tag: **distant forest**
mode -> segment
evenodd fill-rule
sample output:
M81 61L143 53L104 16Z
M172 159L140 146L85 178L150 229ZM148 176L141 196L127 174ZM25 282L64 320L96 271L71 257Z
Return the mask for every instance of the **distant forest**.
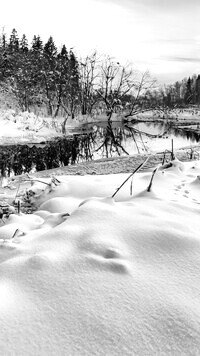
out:
M95 52L82 60L78 59L72 49L68 50L64 44L60 50L58 50L51 36L45 44L39 36L34 36L30 46L25 34L19 39L17 32L14 28L9 38L3 32L0 38L0 95L4 98L10 98L8 106L13 107L14 103L20 110L27 111L45 110L46 114L53 117L60 116L74 117L79 114L93 115L94 113L105 112L110 117L115 112L126 112L126 116L133 115L141 110L159 107L181 107L191 105L200 105L200 75L194 75L190 78L186 78L173 84L161 88L146 72L139 77L133 70L122 66L108 57L101 59Z

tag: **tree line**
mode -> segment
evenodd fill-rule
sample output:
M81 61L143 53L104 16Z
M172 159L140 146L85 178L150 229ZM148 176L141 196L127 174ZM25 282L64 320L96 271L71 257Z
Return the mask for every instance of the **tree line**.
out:
M0 91L11 95L21 110L26 111L35 110L35 108L45 108L47 115L54 117L60 115L73 118L78 114L84 115L105 112L109 120L114 112L126 111L127 115L132 114L140 108L145 106L144 94L152 87L153 82L147 73L140 75L129 66L123 66L108 56L99 56L95 51L81 61L70 48L69 52L64 44L59 51L56 46L52 37L50 36L47 42L43 43L41 37L35 35L30 46L25 33L20 40L16 29L13 29L9 38L3 33L0 38Z
M72 50L68 52L64 44L59 53L51 36L44 45L40 36L34 36L30 48L25 34L19 39L17 32L14 28L8 41L6 35L2 33L0 44L0 85L5 91L9 91L16 100L21 110L28 111L33 107L42 107L46 106L48 115L57 117L61 104L65 107L65 103L68 99L68 105L71 105L71 110L73 114L77 99L77 97L74 93L79 93L79 84L78 61Z
M194 106L192 105L199 106L200 104L200 75L195 74L191 77L182 79L181 81L177 81L173 84L169 85L165 85L164 87L161 87L157 90L152 91L147 94L148 100L154 103L154 107L160 106L164 107L173 108L171 109L178 107L183 108L189 106Z
M140 74L129 66L124 66L109 56L99 56L95 51L83 59L78 59L72 49L68 50L65 44L58 50L51 35L45 44L39 35L35 35L30 45L25 34L20 39L17 32L14 28L9 38L3 32L0 37L0 92L12 98L21 111L38 111L42 109L46 115L54 117L61 116L73 118L78 115L92 115L105 113L110 121L114 113L121 113L125 118L147 110L162 107L177 107L194 104L200 105L200 74L164 87L159 87L147 72Z

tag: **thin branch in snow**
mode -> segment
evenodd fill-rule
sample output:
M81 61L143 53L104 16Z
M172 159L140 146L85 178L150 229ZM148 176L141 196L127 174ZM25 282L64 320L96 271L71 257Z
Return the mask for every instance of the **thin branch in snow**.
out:
M19 215L21 211L21 202L19 199L17 202L17 211Z
M174 154L174 150L173 139L171 141L172 148L171 151L171 160L174 160L175 158Z
M15 200L16 201L19 191L21 183L21 179L20 178L19 182L16 193L14 201Z
M166 157L166 153L170 153L172 152L166 149L164 152L162 163L163 166L165 163Z
M130 194L132 197L132 193L133 183L133 176L132 176L130 188Z
M31 177L31 180L26 179L22 181L27 182L25 181L33 183L36 182L42 183L47 185L51 187L51 183L49 183L36 179L32 179Z
M138 171L143 167L141 166L144 166L150 157L147 157L133 172L133 174L132 172L121 185L117 188L115 192L112 196L113 199L114 197L126 182Z
M151 190L152 185L154 176L157 170L157 168L153 170L151 178L149 185L147 189L147 192L150 192Z

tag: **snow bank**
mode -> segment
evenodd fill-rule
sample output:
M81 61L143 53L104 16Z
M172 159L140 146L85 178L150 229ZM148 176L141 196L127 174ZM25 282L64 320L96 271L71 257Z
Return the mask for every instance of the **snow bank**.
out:
M18 113L18 114L13 110L7 110L0 113L0 143L3 144L10 142L8 141L15 142L31 142L29 141L35 142L39 141L44 140L48 137L58 136L61 132L61 123L54 119L50 118L42 118L37 116L33 113L26 112Z
M126 174L105 176L74 176L58 177L61 183L48 189L37 185L31 187L32 192L31 196L39 208L35 214L28 216L24 215L12 216L0 230L1 245L0 254L0 301L1 353L5 355L181 355L198 355L200 348L199 330L200 326L200 308L199 304L200 286L200 257L199 180L200 162L184 163L175 160L171 165L159 168L155 174L151 192L146 192L151 176L151 172L133 176L133 195L130 195L130 182L126 183L114 199L110 198L127 176ZM13 224L21 231L11 239ZM10 235L5 238L3 230L10 231Z

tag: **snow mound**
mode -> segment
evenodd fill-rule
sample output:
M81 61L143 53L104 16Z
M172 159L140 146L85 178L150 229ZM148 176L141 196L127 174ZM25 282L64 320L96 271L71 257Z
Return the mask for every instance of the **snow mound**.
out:
M128 181L112 199L113 194L126 178L126 174L105 176L59 177L60 184L47 189L45 183L31 185L32 192L36 189L39 199L37 212L31 215L13 215L0 229L0 299L1 353L7 355L97 355L198 355L200 348L199 330L200 326L200 309L199 305L200 283L200 229L199 208L200 198L196 193L196 202L191 194L198 191L200 162L194 163L181 163L177 161L168 167L159 167L154 176L151 190L147 192L152 172L137 174L133 177L132 196ZM1 231L23 229L24 234L9 236ZM32 198L37 203L37 199L33 193Z

